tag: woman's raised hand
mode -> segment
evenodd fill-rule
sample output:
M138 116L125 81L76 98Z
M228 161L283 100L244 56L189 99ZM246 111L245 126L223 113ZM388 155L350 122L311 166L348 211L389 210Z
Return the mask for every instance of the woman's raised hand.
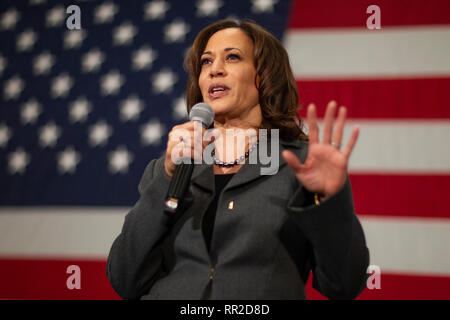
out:
M309 105L307 111L307 122L309 129L309 145L307 158L304 164L301 163L295 154L287 150L283 151L283 156L288 165L293 169L297 178L300 182L308 191L320 194L326 199L339 191L343 186L347 177L347 171L349 158L357 140L359 132L359 127L354 127L351 134L350 139L341 151L341 146L346 116L346 107L340 107L338 113L336 121L334 118L336 111L337 105L335 101L330 101L327 107L324 118L323 138L321 142L319 140L319 129L317 123L316 109L314 104Z

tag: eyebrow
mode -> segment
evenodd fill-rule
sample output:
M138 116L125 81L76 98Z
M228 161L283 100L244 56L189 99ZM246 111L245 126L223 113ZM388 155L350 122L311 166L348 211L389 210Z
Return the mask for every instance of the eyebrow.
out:
M236 50L241 51L239 52L243 53L242 50L238 49L240 48L235 48L231 47L229 48L225 48L224 51L227 52L235 49ZM213 53L210 51L206 51L204 52L200 55L211 54Z

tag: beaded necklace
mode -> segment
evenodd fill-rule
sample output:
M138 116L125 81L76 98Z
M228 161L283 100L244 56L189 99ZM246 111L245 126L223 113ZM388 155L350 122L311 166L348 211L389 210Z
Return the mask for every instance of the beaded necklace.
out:
M215 155L215 149L212 150L212 154L214 161L215 164L221 167L231 167L245 162L245 159L247 159L250 153L257 147L258 143L258 140L256 143L251 146L247 152L243 155L237 159L231 162L225 162L218 159Z

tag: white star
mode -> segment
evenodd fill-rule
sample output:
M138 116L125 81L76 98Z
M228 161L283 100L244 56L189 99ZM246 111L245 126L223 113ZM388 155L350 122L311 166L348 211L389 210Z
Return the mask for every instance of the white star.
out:
M182 96L174 100L173 107L173 118L176 120L187 119L188 115L187 112L187 108L184 96Z
M132 56L133 64L133 69L138 70L140 70L150 68L157 56L156 51L147 46L145 46L141 48L133 53L133 58Z
M120 90L121 86L125 83L124 77L118 71L114 70L105 75L101 78L101 87L102 95L112 95L117 94Z
M164 18L166 12L170 7L170 6L167 2L159 0L154 0L156 1L149 2L144 5L144 12L145 10L144 20L151 20L160 19Z
M133 42L133 37L136 35L137 31L136 27L135 27L129 22L125 22L120 25L120 26L115 28L113 32L113 40L115 45L126 45L131 44L132 40Z
M104 61L105 60L105 56L101 51L96 48L96 49L91 50L83 56L82 61L82 66L83 72L87 72L98 71L98 70L100 66Z
M20 147L15 151L8 154L8 171L12 174L18 173L23 174L25 171L26 166L28 165L30 161L30 156L23 150L24 149Z
M1 75L6 67L7 63L6 57L5 59L1 54L0 56L0 75Z
M1 123L0 126L0 148L2 148L6 147L7 144L12 135L10 128L8 127L3 123Z
M29 100L24 104L22 106L21 116L21 120L23 124L34 124L41 113L42 109L41 106L38 101L34 98Z
M173 86L177 81L177 77L176 74L169 70L165 69L164 69L154 75L152 79L153 87L153 91L156 93L167 93L171 91Z
M29 51L34 45L37 40L37 33L36 33L30 29L27 29L27 30L18 35L16 42L17 51L21 52L22 51Z
M93 147L100 145L104 145L106 144L108 139L111 135L112 134L112 130L111 126L107 124L104 120L100 120L89 128L89 144Z
M60 5L59 5L47 11L46 20L46 26L49 27L56 27L62 25L66 17L66 12L64 7Z
M183 21L179 19L177 19L172 22L164 27L164 33L165 41L170 43L171 42L180 42L184 41L186 35L190 30L190 28L188 24L187 24Z
M3 13L3 14L0 19L0 30L8 30L13 29L16 25L20 17L20 13L14 8L13 8Z
M127 99L122 101L121 103L120 110L120 118L122 121L137 120L139 117L140 112L144 109L142 100L141 100L137 97L133 95L134 96L131 96Z
M47 50L34 58L33 63L33 73L36 75L48 74L53 66L55 62L55 59L53 55L51 55Z
M92 108L91 104L84 96L78 98L70 104L69 118L71 123L82 122L86 121L87 117L90 112Z
M64 151L60 152L57 153L58 169L60 174L70 173L71 174L75 173L76 167L80 161L81 159L80 153L74 150L73 146L68 146Z
M133 154L127 151L127 149L123 146L119 146L115 151L111 152L108 153L109 163L109 171L114 174L117 173L124 173L128 172L129 166L133 159Z
M141 137L141 141L144 146L151 145L157 145L161 143L161 138L165 131L165 126L161 124L158 120L154 119L150 121L146 124L141 126L140 129Z
M39 143L43 148L48 147L53 147L55 146L57 141L61 134L61 131L58 126L56 126L54 122L50 122L43 126L38 129L39 133Z
M64 35L64 49L66 49L79 48L86 37L86 33L84 30L80 29L81 30L74 30L66 31Z
M238 23L239 23L240 20L238 16L231 14L232 15L228 15L225 19L230 20L232 20Z
M252 12L257 13L269 12L273 12L274 8L272 7L279 1L277 0L252 0Z
M46 3L46 0L30 0L29 4L32 5L38 5Z
M69 92L73 85L73 79L66 73L64 73L52 79L51 90L51 94L53 98L63 97L67 96Z
M25 85L25 82L17 75L16 75L9 79L9 80L5 81L4 88L4 96L6 100L10 99L14 99L18 98L18 97L22 91Z
M197 8L197 16L203 17L206 16L213 16L211 15L217 16L219 8L223 6L223 3L219 0L198 0L196 4Z
M97 24L105 23L107 22L111 22L118 11L118 6L113 3L109 1L108 1L95 8L95 11L94 16L95 14L94 22Z

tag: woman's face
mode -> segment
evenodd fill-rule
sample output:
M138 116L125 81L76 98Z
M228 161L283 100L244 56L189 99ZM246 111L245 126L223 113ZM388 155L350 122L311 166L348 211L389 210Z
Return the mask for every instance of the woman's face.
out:
M252 124L260 125L261 117L261 110L259 104L258 91L255 85L256 70L254 66L253 51L253 42L244 32L237 28L229 28L218 31L210 37L201 57L201 72L199 78L199 86L205 103L209 104L214 110L216 117L216 121L223 122L233 119L237 119Z

